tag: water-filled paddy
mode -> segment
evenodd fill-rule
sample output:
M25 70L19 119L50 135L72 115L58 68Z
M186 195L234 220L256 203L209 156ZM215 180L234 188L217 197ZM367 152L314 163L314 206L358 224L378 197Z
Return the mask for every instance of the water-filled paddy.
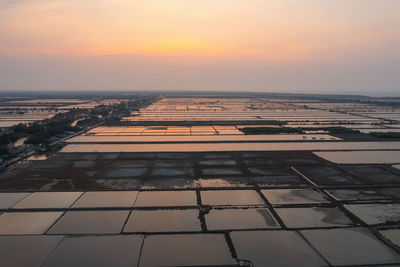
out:
M325 159L335 163L356 164L361 163L359 164L378 163L400 163L400 151L339 151L334 152L315 152L315 154ZM399 149L397 145L394 145L392 149ZM382 147L376 149L384 149L382 144Z
M339 142L331 141L329 142L301 142L297 143L293 142L257 143L180 143L144 144L70 144L63 148L61 152L67 153L78 152L193 152L216 151L308 151L341 150L400 150L400 142ZM340 163L372 163L376 160L380 163L398 163L400 160L400 151L380 152L375 151L371 154L361 151L357 153L347 154L350 152L341 152L342 154L329 153L317 154L329 160Z
M170 142L226 142L238 141L242 142L251 141L300 141L309 140L307 141L336 140L340 140L342 139L325 134L277 134L275 135L213 135L209 136L205 135L195 136L146 136L78 136L68 140L69 143L136 143L157 142L161 142L165 143Z

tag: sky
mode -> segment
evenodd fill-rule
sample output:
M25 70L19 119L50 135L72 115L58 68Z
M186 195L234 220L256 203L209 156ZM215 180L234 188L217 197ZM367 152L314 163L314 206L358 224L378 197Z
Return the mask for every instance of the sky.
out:
M0 90L171 90L279 92L286 93L356 93L370 95L400 95L400 0L337 0L333 1L311 0L156 0L0 0Z

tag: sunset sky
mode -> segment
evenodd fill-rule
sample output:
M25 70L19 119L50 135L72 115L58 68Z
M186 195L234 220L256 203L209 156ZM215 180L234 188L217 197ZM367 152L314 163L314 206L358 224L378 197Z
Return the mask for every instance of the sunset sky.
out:
M216 90L282 92L359 93L374 95L400 95L400 0L285 0L281 1L259 0L112 0L2 0L0 4L0 90Z

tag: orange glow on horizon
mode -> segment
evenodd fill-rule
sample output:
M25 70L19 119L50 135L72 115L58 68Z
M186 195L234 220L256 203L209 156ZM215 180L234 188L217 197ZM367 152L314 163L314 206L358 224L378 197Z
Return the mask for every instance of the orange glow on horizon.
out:
M23 48L0 49L0 54L7 55L33 55L35 54L44 55L103 56L139 56L162 57L191 58L218 58L233 59L238 58L258 60L274 62L308 61L317 58L318 51L318 47L313 48L310 46L300 45L293 45L285 47L273 47L267 50L263 49L256 49L225 47L212 44L202 43L201 41L178 39L169 39L147 44L135 45L130 45L106 44L108 43L88 45L85 47L79 47L51 48L47 49L41 48L37 49Z
M400 58L399 12L400 0L338 0L332 1L310 0L287 0L283 1L261 0L151 0L140 1L120 0L9 0L0 2L0 87L7 90L20 89L71 90L125 89L150 90L202 90L311 91L342 92L376 90L399 91L398 73Z
M374 7L357 15L344 8L347 4L323 3L319 1L307 4L299 0L291 0L290 4L272 1L250 0L238 0L233 2L228 0L213 1L209 0L200 1L150 0L143 2L117 0L111 4L104 0L60 1L19 1L12 6L0 8L0 36L7 42L0 42L0 53L16 55L33 54L89 56L102 55L126 55L197 58L241 58L249 60L287 63L303 61L334 60L352 53L362 53L383 44L398 41L389 26L383 27L374 21L381 8L385 13L385 17L394 25L400 20L393 6L396 2L385 0L388 4L369 4ZM380 29L372 31L371 25Z

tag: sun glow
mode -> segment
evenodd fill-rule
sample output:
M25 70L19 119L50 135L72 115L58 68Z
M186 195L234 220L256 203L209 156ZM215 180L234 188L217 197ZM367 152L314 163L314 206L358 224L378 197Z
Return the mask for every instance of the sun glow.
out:
M360 89L384 87L388 90L397 90L400 37L398 27L400 23L400 0L337 0L333 1L303 0L272 1L268 0L150 0L143 1L121 0L8 0L0 2L0 86L7 88L30 88L33 83L39 88L71 88L82 89L115 88L194 89L209 88L230 90L234 88L247 90L256 87L260 90L276 88L337 88L347 92L352 87Z
M52 1L32 1L14 2L13 6L0 6L0 53L19 53L93 55L115 55L128 54L132 55L210 57L243 57L258 60L281 61L283 62L324 58L328 55L334 57L346 50L358 49L366 44L376 43L378 39L381 44L389 34L387 29L378 36L370 34L364 25L370 15L369 11L361 18L342 10L342 16L340 20L332 15L339 5L315 3L308 5L292 0L290 5L275 2L254 0L252 4L242 0L234 1L181 1L151 0L144 2L121 0L114 1L112 5L106 1L95 1L91 0L75 1L56 0ZM282 12L286 16L277 16ZM326 9L330 5L332 9Z

